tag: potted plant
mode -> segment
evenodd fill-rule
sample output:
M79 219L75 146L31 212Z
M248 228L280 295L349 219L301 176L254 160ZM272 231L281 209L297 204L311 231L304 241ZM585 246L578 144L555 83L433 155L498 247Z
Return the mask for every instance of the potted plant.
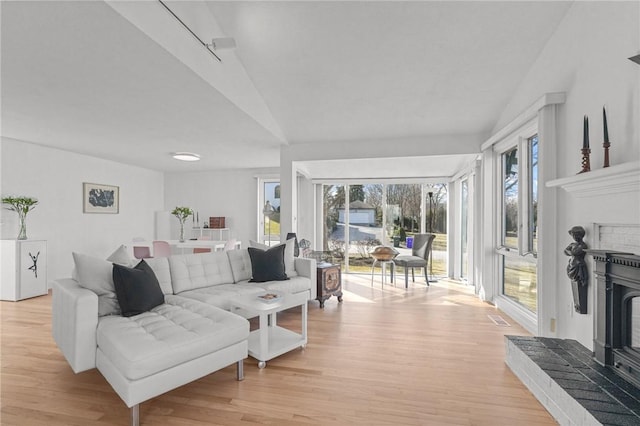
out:
M9 205L6 209L18 212L19 222L19 233L17 239L20 240L27 240L26 227L26 216L28 212L34 209L36 204L38 204L38 200L35 198L23 196L7 196L2 198L2 203Z
M400 228L399 233L400 240L401 242L405 242L406 240L406 230L404 228Z
M177 217L180 223L180 233L179 242L185 242L184 231L184 223L187 218L193 214L193 210L188 207L175 207L171 214Z

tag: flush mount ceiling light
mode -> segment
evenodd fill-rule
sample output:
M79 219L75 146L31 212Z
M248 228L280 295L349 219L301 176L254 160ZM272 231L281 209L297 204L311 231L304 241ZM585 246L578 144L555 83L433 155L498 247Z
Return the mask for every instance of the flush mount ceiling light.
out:
M177 160L191 162L200 160L200 155L194 153L184 152L177 152L172 154L172 157Z

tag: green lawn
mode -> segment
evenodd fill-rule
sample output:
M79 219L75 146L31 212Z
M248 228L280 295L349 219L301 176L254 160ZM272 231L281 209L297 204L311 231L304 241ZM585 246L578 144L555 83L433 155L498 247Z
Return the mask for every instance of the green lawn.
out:
M371 266L374 261L362 262L362 258L355 258L351 257L349 265L349 271L352 273L371 273ZM433 275L446 275L446 262L443 260L438 260L434 260L432 269L433 271ZM404 274L404 267L397 267L396 272L399 274ZM381 266L376 266L375 274L381 273ZM416 274L421 274L421 271L416 267ZM431 275L431 269L427 272Z
M373 261L372 257L363 257L356 255L351 255L349 261L349 273L365 273L370 274ZM434 240L432 248L434 252L447 252L447 234L443 233L436 233L436 237ZM434 259L433 264L429 269L428 273L435 275L446 275L447 271L446 266L446 261L443 259ZM396 271L399 274L404 274L404 268L398 267ZM377 265L375 273L380 274L382 269ZM422 271L416 269L416 274L422 275ZM406 248L406 243L402 241L401 247ZM414 234L407 234L407 236L411 236ZM339 262L344 265L343 261Z
M270 218L266 217L264 233L266 236L269 231L271 235L277 235L279 239L280 233L280 223L270 219Z
M504 295L518 302L526 307L533 312L536 312L537 304L537 276L535 264L517 259L510 259L505 257L504 278Z
M504 276L504 294L508 297L524 306L533 312L536 312L537 306L537 279L536 264L517 258L505 257ZM507 235L504 241L505 245L514 248L518 248L518 237L513 235ZM534 247L537 247L537 239L534 239Z

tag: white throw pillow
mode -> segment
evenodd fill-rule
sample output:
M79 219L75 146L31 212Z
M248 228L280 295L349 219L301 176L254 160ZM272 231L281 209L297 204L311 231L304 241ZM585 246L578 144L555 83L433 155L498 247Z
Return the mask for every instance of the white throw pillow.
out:
M284 255L285 269L285 273L289 278L294 277L298 275L295 269L295 259L294 255L295 245L295 239L288 239L285 243L277 244L279 245L286 244ZM276 246L270 246L251 240L249 242L250 247L258 248L263 250L267 250Z
M98 316L113 315L120 315L120 308L117 299L112 275L113 265L111 262L86 255L74 252L73 255L78 278L78 283L83 287L95 292L98 296Z
M242 281L247 281L251 279L252 271L251 259L248 253L248 249L246 247L245 249L233 250L226 251L231 267L235 283Z
M134 266L134 260L130 256L128 251L124 245L119 246L106 260L110 262L125 266L130 267Z

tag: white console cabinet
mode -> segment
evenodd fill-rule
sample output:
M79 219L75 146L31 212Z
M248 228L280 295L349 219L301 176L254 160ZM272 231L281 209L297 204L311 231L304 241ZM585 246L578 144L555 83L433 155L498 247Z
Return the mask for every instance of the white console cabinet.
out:
M197 228L192 228L192 235L196 238L201 238L205 236L210 238L212 240L222 241L226 241L230 239L230 228L199 228L195 227Z
M48 290L47 279L47 242L43 240L0 240L0 255L1 259L0 282L0 300L15 301L47 294Z

